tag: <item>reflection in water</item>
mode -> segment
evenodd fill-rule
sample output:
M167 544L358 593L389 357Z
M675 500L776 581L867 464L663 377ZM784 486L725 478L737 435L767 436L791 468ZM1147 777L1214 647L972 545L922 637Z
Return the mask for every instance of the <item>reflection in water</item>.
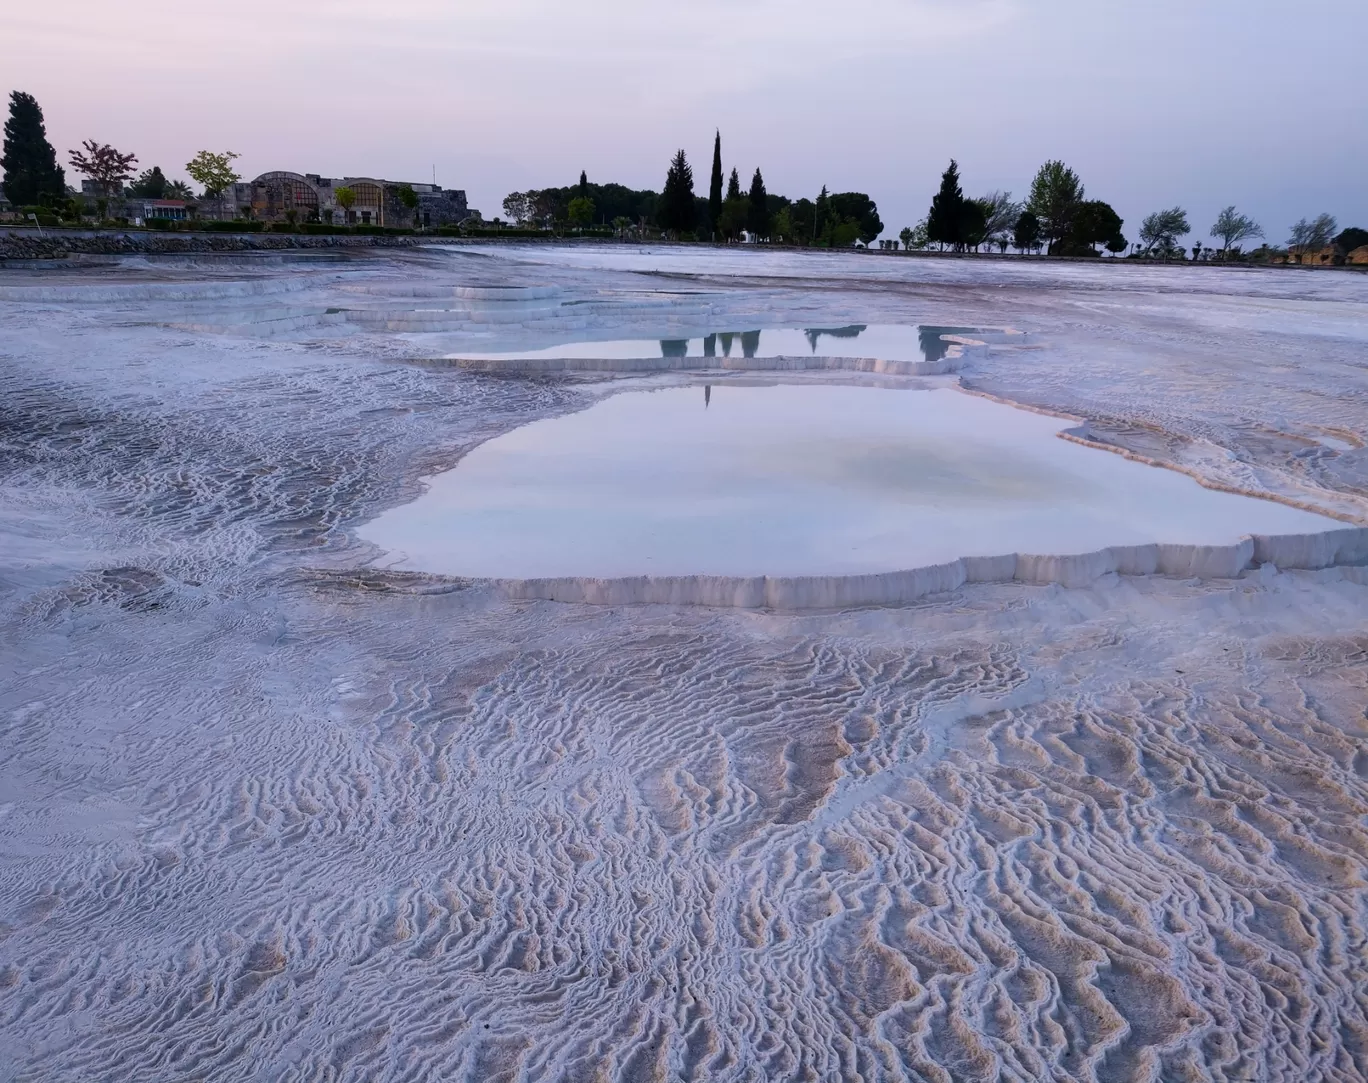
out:
M704 388L705 392L705 411L710 404L711 392L711 386L706 384Z
M434 477L415 503L391 509L363 527L361 536L403 556L403 567L473 577L864 574L944 563L966 555L1087 552L1107 546L1172 541L1203 545L1232 543L1245 533L1299 533L1338 527L1338 522L1283 505L1203 488L1187 475L1151 467L1056 438L1068 421L1009 407L955 390L913 390L834 385L728 385L718 410L699 415L696 385L619 393L582 410L522 426L477 446L452 470Z
M684 328L671 331L671 337L648 339L582 340L529 350L463 353L459 356L477 359L551 358L640 359L658 353L665 358L730 358L741 353L746 359L805 355L853 358L877 358L887 361L910 361L921 358L934 363L943 360L950 346L940 339L944 333L973 333L975 329L961 326L893 325L872 324L805 328L775 327L744 331L715 331L686 338ZM741 346L733 352L739 338Z
M933 362L942 360L952 344L944 341L942 335L959 335L971 333L977 329L968 327L935 326L919 325L918 332L920 349L926 361Z
M759 355L762 330L738 332L718 332L703 336L701 356L711 358L718 356L717 347L720 341L723 357L730 357L734 340L739 336L743 356L750 359ZM942 334L964 334L972 332L973 327L917 326L919 349L927 361L938 361L944 358L950 345L941 339ZM849 325L836 328L810 328L802 331L814 356L818 353L819 342L824 336L836 340L853 340L867 330L868 325ZM659 341L662 357L680 358L689 356L690 339L664 339Z
M844 327L829 329L825 328L809 329L804 331L814 355L816 354L818 341L824 335L834 338L841 339L857 338L865 329L867 325L852 325Z

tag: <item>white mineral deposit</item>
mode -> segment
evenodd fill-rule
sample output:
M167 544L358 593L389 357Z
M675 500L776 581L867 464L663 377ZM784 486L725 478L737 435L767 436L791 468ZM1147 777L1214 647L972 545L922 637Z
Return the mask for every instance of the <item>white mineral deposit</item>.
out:
M901 258L637 245L502 245L286 254L111 258L0 268L0 1072L4 1080L898 1080L1359 1081L1368 1068L1368 277L1345 271Z

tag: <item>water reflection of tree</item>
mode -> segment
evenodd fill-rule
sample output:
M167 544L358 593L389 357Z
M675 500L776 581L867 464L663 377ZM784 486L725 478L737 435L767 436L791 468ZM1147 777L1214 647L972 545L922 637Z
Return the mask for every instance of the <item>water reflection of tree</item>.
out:
M753 331L741 332L740 336L744 358L753 358L756 356L759 346L761 332L758 329Z
M717 334L706 335L703 341L703 355L710 358L716 356L716 352Z
M682 358L688 356L688 339L683 340L660 340L660 345L662 357L669 358Z
M807 329L804 333L810 344L812 352L816 353L818 341L822 335L844 339L856 337L866 329L867 325L850 325L845 327L835 328L821 328Z
M925 360L931 362L942 360L952 344L943 340L941 336L967 334L973 332L975 328L938 326L918 326L920 348Z

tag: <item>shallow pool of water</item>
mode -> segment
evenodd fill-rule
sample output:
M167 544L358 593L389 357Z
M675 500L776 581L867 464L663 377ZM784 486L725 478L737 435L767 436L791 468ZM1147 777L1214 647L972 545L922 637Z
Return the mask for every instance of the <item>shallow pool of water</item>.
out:
M391 552L390 564L440 573L492 578L658 575L829 575L901 570L973 556L1013 553L1077 554L1110 546L1156 542L1228 544L1249 533L1281 534L1332 530L1343 523L1272 502L1204 489L1187 476L1056 438L1069 423L949 389L923 391L834 386L713 386L620 393L577 413L528 424L475 448L456 468L433 478L425 495L366 524L360 534Z
M850 325L839 327L798 329L790 328L718 332L690 337L649 339L641 338L595 341L572 341L537 349L487 352L462 352L459 356L477 360L516 360L545 358L632 359L652 357L727 357L762 358L788 356L813 356L871 358L894 361L941 360L950 346L941 335L971 333L974 328L924 325Z

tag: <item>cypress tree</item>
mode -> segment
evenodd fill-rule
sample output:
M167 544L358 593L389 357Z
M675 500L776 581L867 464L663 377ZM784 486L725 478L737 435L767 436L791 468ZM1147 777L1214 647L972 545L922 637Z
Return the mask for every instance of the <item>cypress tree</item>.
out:
M579 181L578 188L578 196L582 198L589 198L589 189L586 172L582 170Z
M713 230L717 230L721 215L723 203L723 173L721 157L720 130L716 131L709 195L709 212Z
M660 200L658 215L660 227L673 232L685 232L691 230L695 225L696 207L693 186L693 176L684 150L680 149L672 160Z
M770 219L768 205L768 197L760 169L756 168L749 193L749 209L747 217L747 228L755 240L770 236Z
M940 189L933 199L927 220L928 239L939 244L963 245L962 228L965 218L963 193L960 184L957 163L953 158L942 178Z
M815 244L825 234L831 215L830 201L827 188L824 184L814 205L813 220L813 235L812 239Z
M150 170L145 170L129 188L129 194L138 197L156 199L165 199L168 183L159 166L153 166Z
M725 199L730 200L741 197L741 192L739 184L739 177L736 168L733 168L730 175Z
M42 112L34 96L14 90L10 97L10 115L4 126L3 156L0 160L5 196L15 206L31 205L63 198L66 190L64 172L58 164L54 148L47 140Z

